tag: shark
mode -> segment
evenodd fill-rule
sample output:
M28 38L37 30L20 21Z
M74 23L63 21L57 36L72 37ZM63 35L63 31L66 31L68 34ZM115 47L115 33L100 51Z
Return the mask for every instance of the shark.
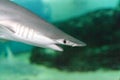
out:
M8 0L0 0L0 39L3 39L15 41L24 43L39 47L48 48L59 51L63 51L63 47L62 49L59 45L60 44L74 47L77 46L86 46L86 43L83 42L69 35L53 25L46 21L41 18L25 8L17 4L12 1Z

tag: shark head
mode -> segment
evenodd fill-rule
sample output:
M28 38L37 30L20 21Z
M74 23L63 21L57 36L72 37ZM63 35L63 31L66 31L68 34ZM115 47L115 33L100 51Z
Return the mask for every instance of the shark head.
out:
M60 39L56 40L58 44L60 44L70 46L74 47L79 46L85 46L87 45L83 42L77 40L77 44L76 42L65 39Z

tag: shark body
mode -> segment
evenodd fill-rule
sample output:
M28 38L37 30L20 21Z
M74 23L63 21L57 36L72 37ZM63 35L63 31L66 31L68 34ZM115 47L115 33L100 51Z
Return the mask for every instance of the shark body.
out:
M45 48L49 48L60 51L62 51L64 50L60 47L55 44L61 44L71 46L85 46L86 44L81 41L78 40L65 33L52 25L48 23L39 17L28 10L8 0L0 0L0 37L1 39L5 39L10 40L17 41L29 44L36 46Z

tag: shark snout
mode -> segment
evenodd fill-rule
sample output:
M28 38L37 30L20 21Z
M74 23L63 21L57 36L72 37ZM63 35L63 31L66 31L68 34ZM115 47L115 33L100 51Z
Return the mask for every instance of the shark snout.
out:
M78 40L74 41L72 41L65 39L60 39L56 40L57 44L60 44L70 46L74 47L79 46L85 46L87 45L83 42Z

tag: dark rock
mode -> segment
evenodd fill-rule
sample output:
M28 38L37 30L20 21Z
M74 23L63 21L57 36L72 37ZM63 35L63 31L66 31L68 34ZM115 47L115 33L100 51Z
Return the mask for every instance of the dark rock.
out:
M116 10L110 9L105 9L103 10L97 10L97 11L86 14L80 17L75 18L64 22L59 23L55 23L56 26L61 29L67 33L72 34L70 35L74 36L82 41L86 42L87 44L87 46L86 47L74 48L68 47L64 47L65 51L60 53L60 54L53 57L50 57L52 56L44 53L45 52L41 53L41 50L38 48L36 48L31 57L31 62L37 63L40 64L46 61L48 63L53 67L55 67L59 69L71 71L94 71L102 68L107 69L111 69L116 70L120 69L120 62L119 64L120 58L120 12L117 8Z

